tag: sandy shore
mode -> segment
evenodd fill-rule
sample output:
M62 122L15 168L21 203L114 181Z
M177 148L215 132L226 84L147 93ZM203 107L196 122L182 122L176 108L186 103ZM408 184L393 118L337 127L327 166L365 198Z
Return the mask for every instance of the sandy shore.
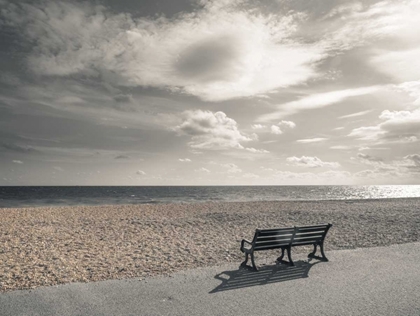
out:
M420 241L420 199L389 199L382 200L275 202L176 204L61 207L57 208L44 207L40 208L0 209L0 291L6 291L72 282L80 282L171 274L176 271L231 262L240 263L243 257L239 249L240 239L245 238L251 239L256 228L280 227L331 222L333 226L326 239L326 254L330 250L377 246ZM277 253L264 252L257 254L257 264L263 264L268 260L275 260ZM293 254L305 249L295 248Z

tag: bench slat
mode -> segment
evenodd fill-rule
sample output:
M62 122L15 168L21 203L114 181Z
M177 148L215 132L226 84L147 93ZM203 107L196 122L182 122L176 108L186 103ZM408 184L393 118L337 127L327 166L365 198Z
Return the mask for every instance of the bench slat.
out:
M295 238L302 237L309 237L318 236L322 237L324 233L325 232L316 232L306 233L298 232L295 234Z
M310 238L304 239L305 238L301 239L294 240L293 239L292 246L301 242L308 242L312 243L321 242L322 240L322 238Z
M327 229L327 227L324 227L320 228L312 228L304 229L298 228L297 230L297 234L298 232L301 233L318 232L325 232Z
M254 247L254 251L263 250L267 250L280 248L286 246L290 245L289 244L289 243L280 244L276 243L275 245L263 246L256 246Z
M281 240L288 240L290 241L292 237L292 235L287 235L289 236L276 236L262 237L258 237L256 241L257 242L261 242Z
M264 236L279 235L283 235L292 234L294 232L294 228L286 230L267 230L259 231L258 234L260 236Z

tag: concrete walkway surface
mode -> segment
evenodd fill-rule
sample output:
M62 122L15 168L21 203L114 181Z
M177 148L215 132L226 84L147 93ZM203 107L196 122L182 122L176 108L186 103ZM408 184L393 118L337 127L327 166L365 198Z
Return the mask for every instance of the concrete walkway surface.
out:
M330 262L307 261L303 254L294 256L296 267L267 263L257 272L246 269L239 269L239 264L191 270L175 274L171 277L161 277L146 279L114 280L82 284L78 283L0 294L0 316L37 315L233 315L343 315L420 316L420 242L384 247L334 251L325 251Z

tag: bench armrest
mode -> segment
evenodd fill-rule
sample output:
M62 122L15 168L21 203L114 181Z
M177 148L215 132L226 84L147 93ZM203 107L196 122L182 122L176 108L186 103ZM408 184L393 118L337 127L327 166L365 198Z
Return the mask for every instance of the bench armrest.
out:
M252 242L249 241L245 239L242 239L241 244L241 251L243 252L245 244L246 243L252 246Z

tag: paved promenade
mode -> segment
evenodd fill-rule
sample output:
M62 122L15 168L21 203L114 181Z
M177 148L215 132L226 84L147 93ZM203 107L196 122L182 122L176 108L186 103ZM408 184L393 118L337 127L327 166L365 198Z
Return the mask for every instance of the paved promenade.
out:
M257 272L237 268L239 264L186 271L170 277L163 277L144 280L117 280L83 284L73 284L0 294L0 316L35 315L234 315L345 315L415 316L420 315L420 243L413 243L386 247L336 251L327 251L330 262L307 261L303 255L295 255L296 267L276 266L268 262Z

